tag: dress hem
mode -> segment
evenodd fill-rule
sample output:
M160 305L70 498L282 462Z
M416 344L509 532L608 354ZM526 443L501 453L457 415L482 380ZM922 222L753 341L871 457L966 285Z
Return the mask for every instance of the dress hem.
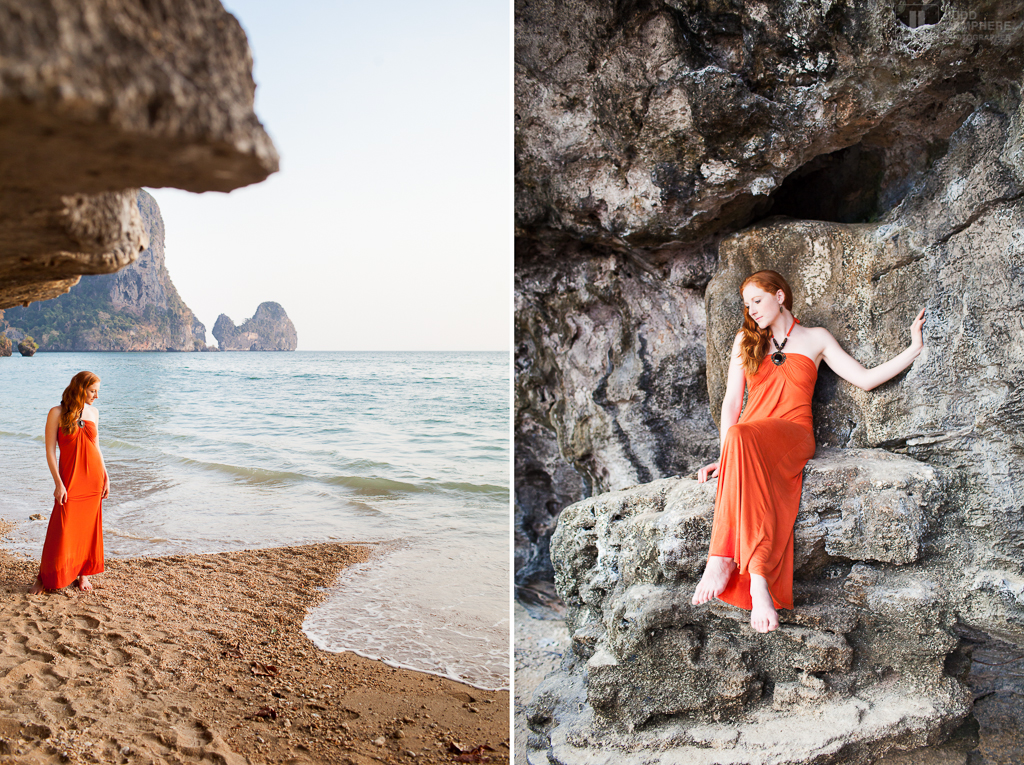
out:
M45 589L52 590L63 589L72 583L80 576L90 576L103 573L104 569L103 563L88 563L75 573L68 573L70 569L66 569L56 572L50 572L45 575L40 571L39 578Z

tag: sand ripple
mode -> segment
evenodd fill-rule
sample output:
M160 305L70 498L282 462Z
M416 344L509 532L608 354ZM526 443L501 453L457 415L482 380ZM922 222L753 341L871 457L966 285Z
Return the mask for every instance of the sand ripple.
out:
M0 751L0 761L16 763L244 763L251 762L320 763L413 762L452 762L455 748L481 751L490 762L509 762L508 692L484 692L446 679L394 668L350 654L331 654L316 649L301 632L302 619L344 567L363 560L368 553L364 547L326 544L218 554L108 560L106 573L92 578L97 590L83 594L71 588L34 597L25 593L38 563L0 552Z

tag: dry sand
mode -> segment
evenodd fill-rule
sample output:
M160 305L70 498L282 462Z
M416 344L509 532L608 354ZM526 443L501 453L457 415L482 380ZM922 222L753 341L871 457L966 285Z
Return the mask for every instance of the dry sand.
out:
M335 654L318 650L300 630L306 611L322 599L342 568L367 558L367 546L324 544L216 554L106 560L106 573L91 578L97 589L87 594L72 588L35 596L26 594L39 566L35 561L0 551L0 618L4 626L0 667L0 764L7 763L378 763L510 762L509 692L489 692L427 674L399 669L349 653Z

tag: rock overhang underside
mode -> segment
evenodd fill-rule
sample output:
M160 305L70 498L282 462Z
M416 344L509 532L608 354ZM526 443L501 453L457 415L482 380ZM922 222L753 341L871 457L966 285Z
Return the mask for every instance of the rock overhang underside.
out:
M174 187L196 192L227 191L261 181L279 167L275 148L253 112L252 57L243 30L217 0L146 3L137 0L21 3L0 1L0 309L64 294L82 274L111 273L133 261L147 246L146 233L135 203L138 187Z

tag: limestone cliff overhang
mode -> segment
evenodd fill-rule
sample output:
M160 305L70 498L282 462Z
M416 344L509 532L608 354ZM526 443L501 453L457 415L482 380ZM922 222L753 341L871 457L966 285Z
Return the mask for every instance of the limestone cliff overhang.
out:
M279 168L277 152L253 111L252 55L238 21L214 0L0 0L0 309L60 295L76 283L80 274L112 273L133 261L148 244L135 201L138 187L174 187L194 192L227 191L261 181Z

